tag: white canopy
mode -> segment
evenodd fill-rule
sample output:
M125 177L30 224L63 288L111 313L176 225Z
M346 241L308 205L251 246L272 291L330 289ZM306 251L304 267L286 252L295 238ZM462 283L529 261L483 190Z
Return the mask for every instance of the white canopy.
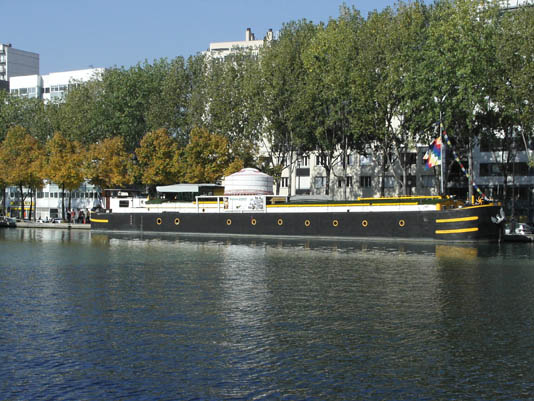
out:
M200 192L200 188L217 188L222 186L215 184L172 184L174 185L160 186L156 187L157 192L162 193L196 193Z

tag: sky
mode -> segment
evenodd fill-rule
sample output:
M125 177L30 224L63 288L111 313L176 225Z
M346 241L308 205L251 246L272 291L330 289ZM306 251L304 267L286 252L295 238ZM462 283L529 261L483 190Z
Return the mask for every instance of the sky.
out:
M335 18L339 17L339 7L344 3L357 9L365 16L371 11L394 5L394 0L173 0L17 0L0 0L0 9L3 16L0 23L0 43L11 43L14 48L40 54L40 74L98 67L129 67L146 61L150 63L161 58L173 59L178 56L188 57L206 50L211 42L219 42L245 40L245 29L251 28L257 39L262 39L270 28L276 33L284 23L305 19L314 23L327 22L330 17Z

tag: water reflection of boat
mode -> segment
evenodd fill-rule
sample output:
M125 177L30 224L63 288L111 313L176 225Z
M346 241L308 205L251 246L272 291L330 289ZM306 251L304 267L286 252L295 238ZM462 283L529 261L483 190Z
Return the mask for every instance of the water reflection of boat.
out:
M436 244L436 250L435 248L436 257L442 259L459 259L463 260L476 259L478 256L478 248L474 247L470 247L450 246L446 245Z

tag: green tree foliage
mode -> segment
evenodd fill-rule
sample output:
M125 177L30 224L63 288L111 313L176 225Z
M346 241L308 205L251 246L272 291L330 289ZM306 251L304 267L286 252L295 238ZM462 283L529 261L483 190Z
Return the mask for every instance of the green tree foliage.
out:
M279 189L281 173L284 168L292 169L294 162L292 158L293 152L307 148L306 144L299 142L304 136L307 128L308 112L304 104L304 93L307 75L301 56L314 36L317 29L314 24L305 20L285 24L280 32L279 38L266 46L261 51L260 73L256 82L258 94L253 103L255 107L254 117L258 126L262 127L261 141L268 156L262 164L262 169L273 176Z
M0 90L0 139L3 139L10 128L15 126L24 127L30 135L39 140L40 143L44 143L51 136L53 127L46 106L42 100L35 98L15 97L17 96L8 95L4 92Z
M353 110L353 104L349 90L350 74L354 64L357 48L354 41L349 39L356 36L362 24L363 20L357 11L350 12L347 8L338 20L331 19L326 27L320 27L303 54L304 65L307 75L304 97L305 101L304 107L307 115L313 115L313 119L308 118L307 129L301 142L306 143L308 150L318 150L326 173L326 184L325 193L329 194L330 177L334 167L345 152L340 152L356 145L360 136L354 134L361 131L351 131L349 116Z
M187 143L188 135L187 111L191 92L191 78L186 61L182 57L178 57L167 64L161 63L162 75L158 90L154 91L149 98L147 114L147 130L154 130L165 128L179 143L183 144Z
M223 59L217 58L206 58L203 69L204 73L203 80L194 89L193 99L195 108L192 110L195 126L204 127L210 132L226 136L230 142L233 152L248 164L255 164L256 144L259 139L258 132L258 119L253 116L253 108L252 104L256 97L251 95L255 89L254 81L258 79L257 59L251 51L244 51L231 54Z

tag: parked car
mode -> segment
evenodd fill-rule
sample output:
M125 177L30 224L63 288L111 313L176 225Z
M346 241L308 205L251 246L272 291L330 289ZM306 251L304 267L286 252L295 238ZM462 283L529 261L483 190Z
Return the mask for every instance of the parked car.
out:
M512 222L513 223L509 223L505 224L505 234L508 235L524 235L533 234L534 230L531 226L526 223L522 223Z

